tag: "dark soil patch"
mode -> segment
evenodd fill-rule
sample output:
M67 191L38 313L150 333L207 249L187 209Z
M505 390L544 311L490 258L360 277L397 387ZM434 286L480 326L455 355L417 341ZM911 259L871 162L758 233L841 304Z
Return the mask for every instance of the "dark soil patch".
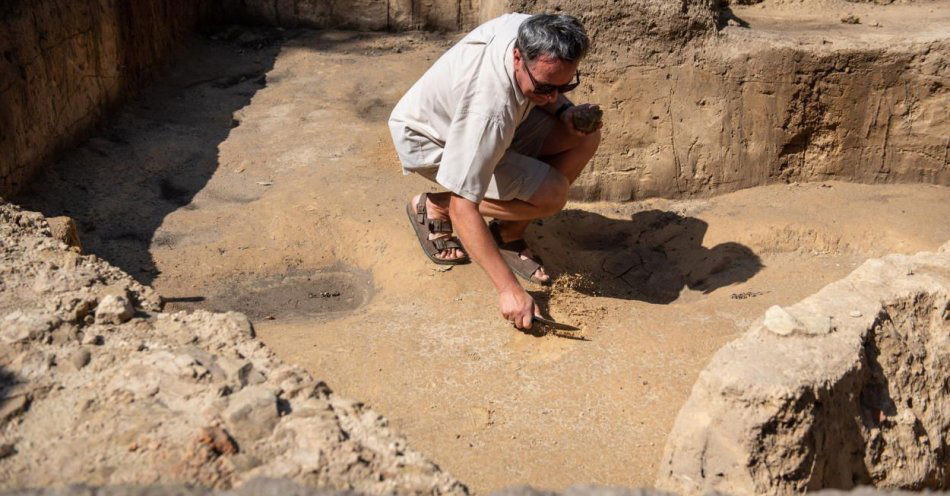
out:
M167 298L166 310L187 310L199 308L218 312L237 311L246 314L253 320L288 320L306 317L310 320L321 317L337 317L341 314L355 310L368 303L373 293L372 279L369 274L354 268L343 266L337 266L314 272L296 271L262 277L252 274L230 278L207 291L208 295Z

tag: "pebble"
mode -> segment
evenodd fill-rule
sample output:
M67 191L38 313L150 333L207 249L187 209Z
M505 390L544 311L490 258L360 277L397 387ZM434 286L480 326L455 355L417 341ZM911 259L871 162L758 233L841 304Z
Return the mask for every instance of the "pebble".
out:
M91 360L91 354L89 350L85 348L80 348L71 353L69 357L69 360L76 370L79 370L86 366Z
M853 311L849 312L850 317L857 318L862 316L863 314L859 311L855 310L851 310Z

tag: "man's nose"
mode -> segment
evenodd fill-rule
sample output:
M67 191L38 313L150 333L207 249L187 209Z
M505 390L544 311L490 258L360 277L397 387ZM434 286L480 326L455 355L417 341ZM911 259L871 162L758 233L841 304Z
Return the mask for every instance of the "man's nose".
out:
M547 99L548 103L552 103L558 100L559 92L556 90L548 95L547 94Z

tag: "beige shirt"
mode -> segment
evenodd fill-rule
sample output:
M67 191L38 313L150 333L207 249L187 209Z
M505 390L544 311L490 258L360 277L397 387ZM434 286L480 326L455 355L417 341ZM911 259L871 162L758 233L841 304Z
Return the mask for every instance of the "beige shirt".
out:
M495 168L510 146L516 129L533 106L520 90L514 78L513 48L519 25L530 16L523 14L507 14L479 26L449 50L415 83L394 108L388 123L405 173L437 168L436 181L448 190L474 202L480 202L485 194Z

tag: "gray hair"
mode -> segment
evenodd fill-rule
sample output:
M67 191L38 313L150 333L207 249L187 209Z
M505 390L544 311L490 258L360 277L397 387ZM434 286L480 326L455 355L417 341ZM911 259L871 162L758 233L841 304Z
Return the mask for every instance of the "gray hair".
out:
M586 55L590 43L587 33L580 21L573 16L553 14L538 14L527 19L519 26L516 45L527 61L532 61L541 56L553 57L568 62L578 61Z

